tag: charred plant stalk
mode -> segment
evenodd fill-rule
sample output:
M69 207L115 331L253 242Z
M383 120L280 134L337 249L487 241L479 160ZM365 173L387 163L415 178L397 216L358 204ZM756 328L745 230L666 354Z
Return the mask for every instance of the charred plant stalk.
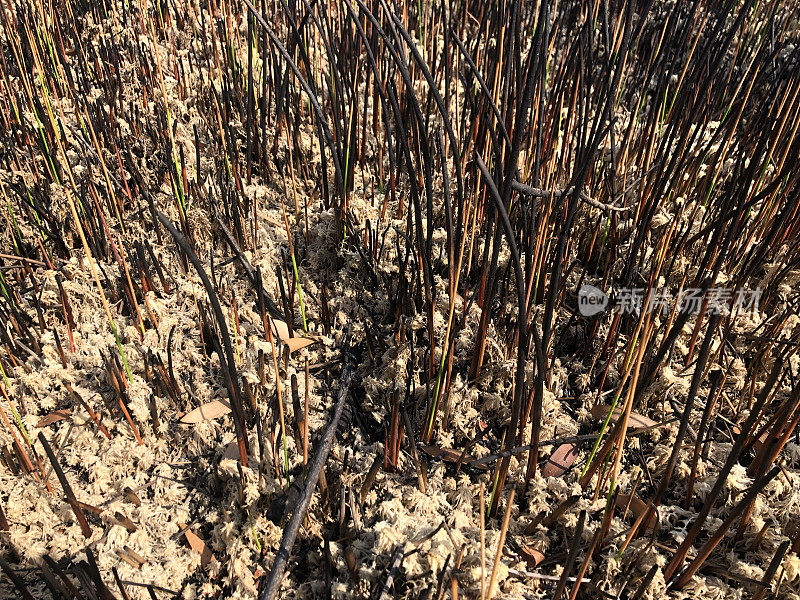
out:
M298 500L291 517L284 530L269 576L259 594L259 600L271 600L276 597L279 591L291 551L310 502L334 439L336 431L349 390L352 376L352 368L346 355L342 364L342 372L340 376L338 396L327 426L321 437L314 456L310 464L301 495Z
M216 292L201 263L191 247L183 236L173 225L166 216L161 213L157 213L158 219L171 235L180 249L186 256L195 268L205 288L215 315L224 347L225 356L220 355L220 360L226 373L225 380L234 414L234 420L240 459L242 466L246 466L249 447L245 425L245 421L234 354L227 328L226 321L219 302Z

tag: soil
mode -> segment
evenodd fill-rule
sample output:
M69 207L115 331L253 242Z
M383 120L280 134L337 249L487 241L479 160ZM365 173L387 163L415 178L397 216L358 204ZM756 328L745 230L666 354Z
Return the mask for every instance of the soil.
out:
M395 591L400 598L423 597L459 558L457 581L461 596L481 598L480 488L490 500L493 472L509 413L516 357L506 351L514 307L489 325L483 369L475 380L466 376L482 310L476 301L456 296L453 307L464 323L455 342L453 380L432 441L419 440L415 459L406 434L396 467L384 463L392 399L408 394L412 422L423 422L429 382L407 368L413 353L424 352L389 326L394 299L384 285L376 285L357 250L343 243L334 209L326 207L317 182L302 173L320 171L319 145L306 114L297 157L280 131L269 130L276 143L269 176L257 175L240 190L256 214L257 229L244 232L246 260L261 273L265 292L280 306L280 285L293 288L293 336L314 342L288 354L285 331L265 333L255 290L208 206L225 206L210 128L217 127L211 94L196 92L209 68L189 69L190 37L162 35L156 47L134 27L98 23L86 12L85 44L115 36L121 47L135 39L158 53L166 74L163 85L174 127L175 156L185 155L188 180L197 183L185 209L195 251L217 287L240 378L250 388L263 428L263 456L256 428L250 429L248 466L240 466L232 413L193 422L191 410L230 399L219 355L201 324L201 314L211 315L207 293L196 270L182 259L171 236L148 218L126 218L124 234L110 221L117 253L131 253L134 242L149 241L165 277L137 301L145 331L120 297L113 301L104 281L124 276L113 256L97 264L120 341L118 346L80 240L75 237L73 258L34 268L45 328L33 327L40 350L22 351L23 361L2 355L7 418L19 418L42 462L52 494L38 477L0 464L0 498L10 530L0 533L5 555L36 598L50 597L38 569L47 555L64 567L87 561L87 548L113 595L117 575L133 600L149 598L148 584L158 598L256 598L258 582L267 576L285 525L282 502L289 481L303 479L303 447L294 431L293 379L302 404L308 393L309 457L331 414L346 339L355 342L356 380L325 471L327 490L314 495L282 588L283 598L365 597L380 590L397 548L406 548ZM572 436L582 436L570 464L548 476L539 468L524 490L527 453L512 455L506 490L518 486L498 571L495 598L546 598L561 574L583 510L588 516L581 538L588 547L600 526L607 499L578 484L602 421L591 410L599 400L608 403L623 366L613 363L602 391L591 380L584 350L587 328L579 319L561 336L542 404L541 464ZM681 541L733 444L721 425L700 462L692 503L683 502L692 452L681 452L673 484L658 511L654 534L640 536L618 555L637 508L617 511L586 575L599 596L636 589L653 566L663 567ZM778 546L797 532L800 478L800 445L790 440L781 456L782 470L755 503L742 540L729 534L704 569L674 598L744 598L763 576ZM685 367L692 322L654 382L637 401L637 411L653 427L629 437L625 464L616 482L621 493L642 495L657 485L678 434L677 408L686 399L694 369ZM155 205L175 224L181 217L170 180L149 157L160 150L143 131L157 128L156 114L163 109L160 89L144 89L132 61L122 63L129 98L146 94L151 114L142 114L139 134L123 118L118 121ZM397 199L383 209L373 181L357 169L348 207L361 223L381 223L379 277L397 272L407 222ZM105 176L90 152L80 152L80 124L70 102L61 99L61 126L76 181L105 190ZM733 415L735 401L749 392L745 356L709 366L726 371L720 415ZM717 528L752 481L737 464L705 526L703 537ZM86 538L36 437L45 434L92 529ZM485 519L485 579L488 587L508 495L504 493L498 514ZM450 311L449 283L439 278L434 313L437 365ZM780 598L800 599L800 558L791 552L783 559ZM73 231L66 186L52 183L47 191L68 230ZM117 361L134 430L122 414L106 360ZM159 384L149 357L159 357L178 387L175 399ZM740 339L755 331L769 314L743 315L733 325ZM579 498L552 524L544 526L540 518L575 494ZM446 253L447 231L437 222L431 258ZM287 279L288 228L297 261L298 283ZM74 319L69 340L57 278L61 279ZM659 598L665 582L659 568L643 598ZM424 314L403 324L421 338L428 328ZM188 89L173 76L176 52L187 69ZM34 180L34 174L1 170L3 181ZM108 438L66 386L98 414ZM455 457L485 429L459 469ZM20 308L37 324L36 306L26 298ZM0 597L17 594L8 579L0 579ZM11 427L0 430L0 446L12 446ZM472 253L480 254L487 241L478 229ZM571 319L563 306L555 317L560 328ZM27 223L18 224L26 240L38 235ZM370 485L363 486L376 460L381 466ZM583 273L572 272L566 287L573 290ZM195 126L202 150L196 173ZM704 401L710 390L706 380L696 396ZM366 140L366 156L376 155L374 140ZM233 130L244 137L245 123L232 122ZM677 217L663 213L653 229ZM784 327L788 337L798 322L795 316ZM106 151L104 164L116 166L116 157ZM506 248L498 259L504 266L510 258ZM529 383L535 373L532 359L527 367ZM244 17L238 31L247 36Z

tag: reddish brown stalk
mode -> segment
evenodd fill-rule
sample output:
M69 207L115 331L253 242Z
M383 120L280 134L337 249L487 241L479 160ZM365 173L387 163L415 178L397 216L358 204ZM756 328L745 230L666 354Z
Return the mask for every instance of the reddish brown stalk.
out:
M485 599L490 600L493 598L503 549L510 519L511 512L514 502L515 488L512 488L507 501L506 508L501 526L500 535L490 578L488 592Z
M576 598L585 574L590 564L591 558L598 546L605 528L602 526L598 528L593 537L592 542L587 552L583 562L576 576L569 598L569 600L575 600ZM608 517L604 517L603 523L604 525ZM613 508L612 510L606 512L613 512Z
M398 461L403 435L403 426L400 407L400 395L399 391L395 390L391 408L389 429L387 433L386 446L386 460L385 468L389 471L394 471L398 465Z
M99 417L83 399L72 387L69 383L64 383L66 389L70 396L80 404L87 412L92 420L101 432L109 439L112 439L107 429L100 421Z
M22 464L26 472L34 472L33 464L19 441L9 420L4 410L0 407L0 415L5 423L12 437L14 447L20 454Z
M787 442L800 420L800 384L795 386L790 397L783 405L777 413L773 425L766 436L766 441L762 445L756 457L748 468L747 474L751 477L769 467L779 454Z
M748 469L748 475L752 476L759 473L762 473L772 465L796 428L800 419L800 410L797 410L795 416L791 421L776 428L773 433L762 446L758 455ZM740 520L735 539L739 540L743 538L749 519L751 513L754 507L754 503L751 503L745 510ZM800 386L796 386L793 396L796 405L800 395ZM782 433L779 431L783 429Z
M308 443L309 439L308 430L310 386L310 378L308 358L306 355L305 360L305 373L304 384L305 388L303 412L303 428L302 432L303 444L303 465L307 464L308 460Z
M114 389L119 407L124 417L128 423L135 438L139 445L143 445L143 441L136 426L131 417L126 405L125 397L125 387L124 378L117 368L115 364L110 361L103 355L104 360L111 384Z

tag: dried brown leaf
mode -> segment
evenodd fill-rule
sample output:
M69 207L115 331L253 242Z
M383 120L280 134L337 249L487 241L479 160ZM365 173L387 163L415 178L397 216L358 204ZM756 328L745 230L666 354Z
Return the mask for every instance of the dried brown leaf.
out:
M528 568L532 570L538 566L538 565L545 557L543 553L529 546L522 545L520 549L520 555L526 563Z
M240 455L239 452L239 448L237 440L234 438L226 447L223 453L223 459L238 460Z
M290 354L295 352L316 342L318 340L314 338L302 337L293 337L282 341L287 347Z
M201 566L206 567L214 558L212 553L203 540L189 529L184 532L184 535L191 548L196 552L201 555ZM179 523L179 527L184 528L184 526Z
M574 443L566 443L557 447L548 460L542 469L542 475L546 477L556 477L560 476L568 470L574 463L578 454L578 445Z
M276 319L271 320L273 333L282 341L290 340L289 330L287 324L283 321Z
M630 494L626 493L619 493L616 502L617 507L624 511L627 506L629 512L637 519L647 511L647 504L635 495L631 498ZM657 512L655 510L653 513L643 525L647 530L652 530L659 525Z
M71 413L71 409L60 409L62 410L57 410L42 417L37 423L35 427L40 428L45 427L62 420L68 418Z
M424 445L421 448L425 453L432 457L451 463L457 464L461 458L463 452L457 450L442 448L436 446ZM471 455L465 454L463 462L466 463L470 462L472 459Z
M231 406L226 402L215 400L194 409L181 417L180 422L184 424L195 424L205 420L212 420L231 412Z

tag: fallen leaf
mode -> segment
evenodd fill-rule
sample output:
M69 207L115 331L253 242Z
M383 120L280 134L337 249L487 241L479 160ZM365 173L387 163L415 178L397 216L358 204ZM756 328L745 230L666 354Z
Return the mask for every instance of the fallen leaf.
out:
M520 555L525 561L529 569L533 569L537 567L540 562L545 558L543 553L526 545L522 545L520 549Z
M76 500L77 505L84 511L90 512L96 515L101 515L103 511L102 509L96 506L87 503L81 502Z
M452 464L458 464L461 459L462 451L432 446L422 446L421 450L433 458L436 458ZM476 464L473 457L468 453L464 455L462 465L468 465L474 469L483 471L489 468L483 464Z
M191 548L196 552L201 555L201 566L205 567L214 559L213 555L203 540L189 529L187 529L184 534ZM178 522L178 526L183 530L184 526Z
M283 340L285 345L286 345L290 354L314 343L318 340L314 338L302 337L294 337Z
M62 420L68 418L71 413L71 409L64 409L55 411L44 416L38 421L35 427L40 428L45 427Z
M271 319L273 332L281 341L285 341L290 339L288 325L283 321L275 319Z
M115 512L113 517L108 517L111 522L125 528L128 532L132 533L137 530L137 526L126 516L119 512Z
M118 557L124 561L129 564L134 568L140 570L145 561L143 559L139 560L141 557L133 552L126 548L121 549L117 549L116 553Z
M129 487L125 487L123 491L127 500L132 503L138 507L142 506L141 505L141 501L137 494L132 490Z
M557 477L561 475L574 464L578 454L578 445L574 443L565 443L556 448L542 469L542 475L545 477Z
M287 346L289 354L291 354L318 341L318 338L312 337L294 336L290 336L288 325L284 321L276 319L271 319L273 334L282 342Z
M181 417L180 422L184 424L195 424L205 420L212 420L231 412L231 407L227 402L217 401L216 400L205 404L187 413Z
M629 429L638 429L656 427L658 423L644 416L631 412L629 416L628 425ZM596 419L603 420L607 417L610 409L609 405L597 404L589 411ZM622 413L622 408L617 405L612 415L611 422L615 423Z
M462 452L456 450L425 445L420 448L426 453L433 458L437 458L446 462L457 464L461 458ZM463 463L467 463L473 459L468 453L464 457Z
M647 509L647 504L635 495L634 495L629 504L630 494L625 493L621 493L617 495L616 506L622 510L625 510L626 506L636 519L643 515ZM646 529L652 530L659 525L657 512L655 510L644 525Z
M238 460L240 456L238 442L235 438L225 447L222 458L225 460L229 459L232 460Z

